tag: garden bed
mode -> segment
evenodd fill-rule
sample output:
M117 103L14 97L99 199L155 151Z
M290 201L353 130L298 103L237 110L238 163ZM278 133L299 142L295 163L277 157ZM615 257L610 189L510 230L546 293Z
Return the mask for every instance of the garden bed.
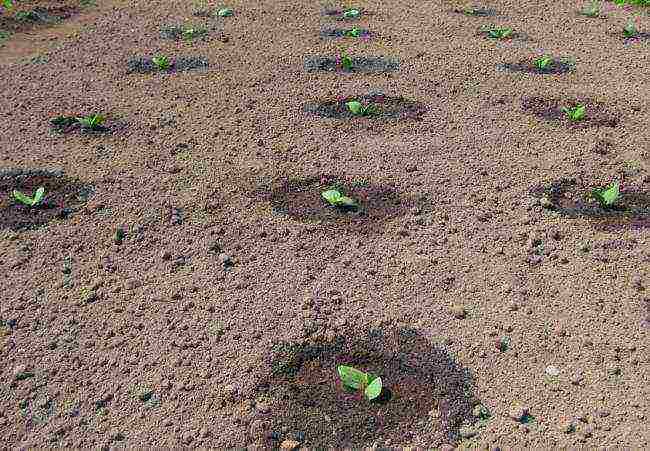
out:
M522 100L522 107L526 112L531 113L537 117L546 121L558 121L567 127L576 128L605 127L616 127L620 122L622 113L609 109L606 104L590 99L581 99L577 98L563 99L554 99L539 97L527 97ZM577 120L571 120L563 110L563 108L571 108L577 105L584 106L586 112L584 118Z
M416 331L406 329L395 331L370 330L366 333L334 337L328 341L315 341L297 344L286 343L275 346L270 357L271 377L260 384L257 392L266 399L273 414L267 417L270 440L266 444L271 445L273 440L300 439L301 445L311 447L360 447L372 441L380 445L403 444L417 436L420 444L446 442L453 442L458 439L458 428L477 422L471 413L478 401L472 396L472 377L445 350L430 343ZM381 396L375 401L367 401L342 389L336 370L338 365L351 366L380 376L385 386Z
M148 74L151 73L171 73L198 70L207 70L209 66L207 59L200 57L179 57L171 59L171 66L167 69L162 69L153 62L153 58L149 57L138 57L130 59L127 63L127 67L128 73Z
M65 177L62 171L42 170L7 169L0 171L0 229L21 230L32 229L42 226L55 219L64 219L70 216L84 204L93 191L92 187L75 180ZM14 189L30 196L41 187L45 188L44 201L33 207L26 206L15 200L12 194Z
M352 112L347 105L349 102L358 101L366 107L371 106L373 111L365 117L372 119L420 120L427 111L426 106L419 102L406 99L403 97L394 97L381 94L367 94L365 95L344 97L332 100L326 100L308 103L305 107L306 111L321 117L341 119L351 119L360 117Z
M390 58L380 57L351 57L351 68L346 68L342 67L340 57L320 56L306 58L304 64L305 69L309 72L320 71L335 72L358 73L365 73L369 74L376 73L386 73L398 70L399 66L399 61Z

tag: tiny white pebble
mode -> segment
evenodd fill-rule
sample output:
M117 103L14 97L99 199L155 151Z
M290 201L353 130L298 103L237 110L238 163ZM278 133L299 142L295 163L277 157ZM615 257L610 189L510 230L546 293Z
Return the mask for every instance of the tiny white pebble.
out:
M548 366L547 366L545 371L547 375L552 377L556 377L560 374L560 370L557 367L550 365Z

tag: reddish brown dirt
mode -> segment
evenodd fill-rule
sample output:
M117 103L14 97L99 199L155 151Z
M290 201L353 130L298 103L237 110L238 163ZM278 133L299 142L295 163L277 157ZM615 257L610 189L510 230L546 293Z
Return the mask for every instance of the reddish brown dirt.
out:
M233 18L196 17L194 11L219 8L217 3L112 0L88 7L58 24L15 31L0 48L0 170L62 170L61 178L2 179L0 211L0 435L6 448L225 447L410 446L500 449L649 448L650 231L643 212L650 186L650 153L647 45L616 36L631 13L614 7L596 21L577 15L581 2L520 2L497 0L481 5L499 15L472 18L453 11L464 5L439 0L423 2L371 1L325 3L289 0L232 1ZM427 108L419 119L322 118L303 109L306 103L374 92L419 101ZM530 97L560 102L587 99L618 116L616 127L571 127L521 108ZM336 366L342 362L380 374L395 396L381 405L350 399L336 385ZM356 58L379 56L400 61L397 71L381 74L304 71L306 57L339 55L346 51ZM321 174L329 174L369 205L367 220L340 220L319 198ZM58 114L104 113L121 125L117 134L52 133L49 120ZM368 13L352 23L377 33L373 40L322 40L320 29L347 25L323 14L327 7L358 6ZM207 69L186 72L127 74L129 59L159 55L207 59ZM558 75L503 71L503 64L530 61L542 54L575 57L575 70ZM584 195L615 180L622 182L622 204L634 207L637 217L601 212ZM18 207L6 197L15 186L31 194L39 184L48 187L47 202L73 204L62 218L55 209ZM188 42L162 39L161 28L184 23L201 25L229 37ZM523 32L531 39L495 42L476 36L476 28L489 23ZM564 179L576 181L549 209L540 193ZM71 2L23 2L21 6L75 6ZM650 30L650 16L639 12L639 29ZM316 177L301 190L282 189ZM291 372L276 372L287 356ZM93 187L80 199L78 187Z

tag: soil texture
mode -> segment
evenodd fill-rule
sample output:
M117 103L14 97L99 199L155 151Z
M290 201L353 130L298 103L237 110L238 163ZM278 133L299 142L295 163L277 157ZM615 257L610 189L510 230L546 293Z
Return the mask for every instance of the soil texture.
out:
M354 72L370 74L375 73L384 73L396 71L399 67L399 62L393 59L382 57L351 57L351 68L346 68L342 67L339 57L319 56L305 58L304 67L307 72L320 71Z
M308 103L304 108L308 112L325 118L346 119L350 119L359 118L359 115L352 113L347 105L349 102L356 101L360 102L364 107L371 107L372 110L366 115L360 116L370 119L379 119L420 120L427 111L426 106L419 102L406 99L402 97L396 97L388 96L382 93L373 93L359 96L349 96L332 100L326 100Z
M162 69L156 65L151 57L138 57L128 60L127 65L128 73L132 73L147 74L156 72L169 73L180 72L194 70L206 70L209 66L207 59L200 57L175 57L170 59L171 66L167 69Z
M559 121L565 126L575 128L602 127L616 127L624 117L621 112L615 110L602 102L595 101L591 99L580 99L576 98L562 99L551 99L540 97L530 97L522 99L522 107L525 112L530 113L544 120L551 121ZM577 106L584 106L586 112L584 118L577 120L571 120L563 109L571 109Z

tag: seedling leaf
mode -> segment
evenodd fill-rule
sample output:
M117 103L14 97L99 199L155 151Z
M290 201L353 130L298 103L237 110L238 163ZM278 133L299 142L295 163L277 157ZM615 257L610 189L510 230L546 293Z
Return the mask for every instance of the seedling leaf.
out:
M337 206L352 207L353 207L357 206L357 202L353 199L349 197L345 196L341 196L338 200L337 202Z
M620 197L620 187L618 182L614 182L605 188L597 188L592 191L592 195L600 204L604 208L610 208L617 202Z
M337 190L332 190L334 189L325 191L321 194L324 199L329 203L332 205L337 205L337 204L340 200L342 196L342 194Z
M45 188L43 187L39 187L36 192L33 199L34 201L34 205L39 204L43 198L45 193Z
M357 9L352 8L345 10L343 13L343 17L347 19L355 18L359 17L360 13L361 12Z
M218 10L217 15L220 17L229 17L233 15L233 10L230 8L223 8Z
M15 199L21 203L28 206L32 207L40 203L44 197L45 191L45 187L39 187L35 193L33 197L30 197L17 190L13 190L12 194Z
M358 370L352 367L340 365L337 369L340 378L344 386L348 389L352 391L357 391L364 390L368 385L368 374Z
M356 115L362 114L361 113L363 109L363 105L358 101L351 101L346 103L346 105L349 111Z
M382 381L380 377L376 377L365 389L364 394L367 400L371 401L379 397L382 391Z
M575 121L579 121L585 118L586 110L586 105L578 105L573 108L562 108L562 111L568 116L570 120Z
M553 59L549 56L542 56L534 61L534 64L538 69L543 70L547 69L553 61Z

